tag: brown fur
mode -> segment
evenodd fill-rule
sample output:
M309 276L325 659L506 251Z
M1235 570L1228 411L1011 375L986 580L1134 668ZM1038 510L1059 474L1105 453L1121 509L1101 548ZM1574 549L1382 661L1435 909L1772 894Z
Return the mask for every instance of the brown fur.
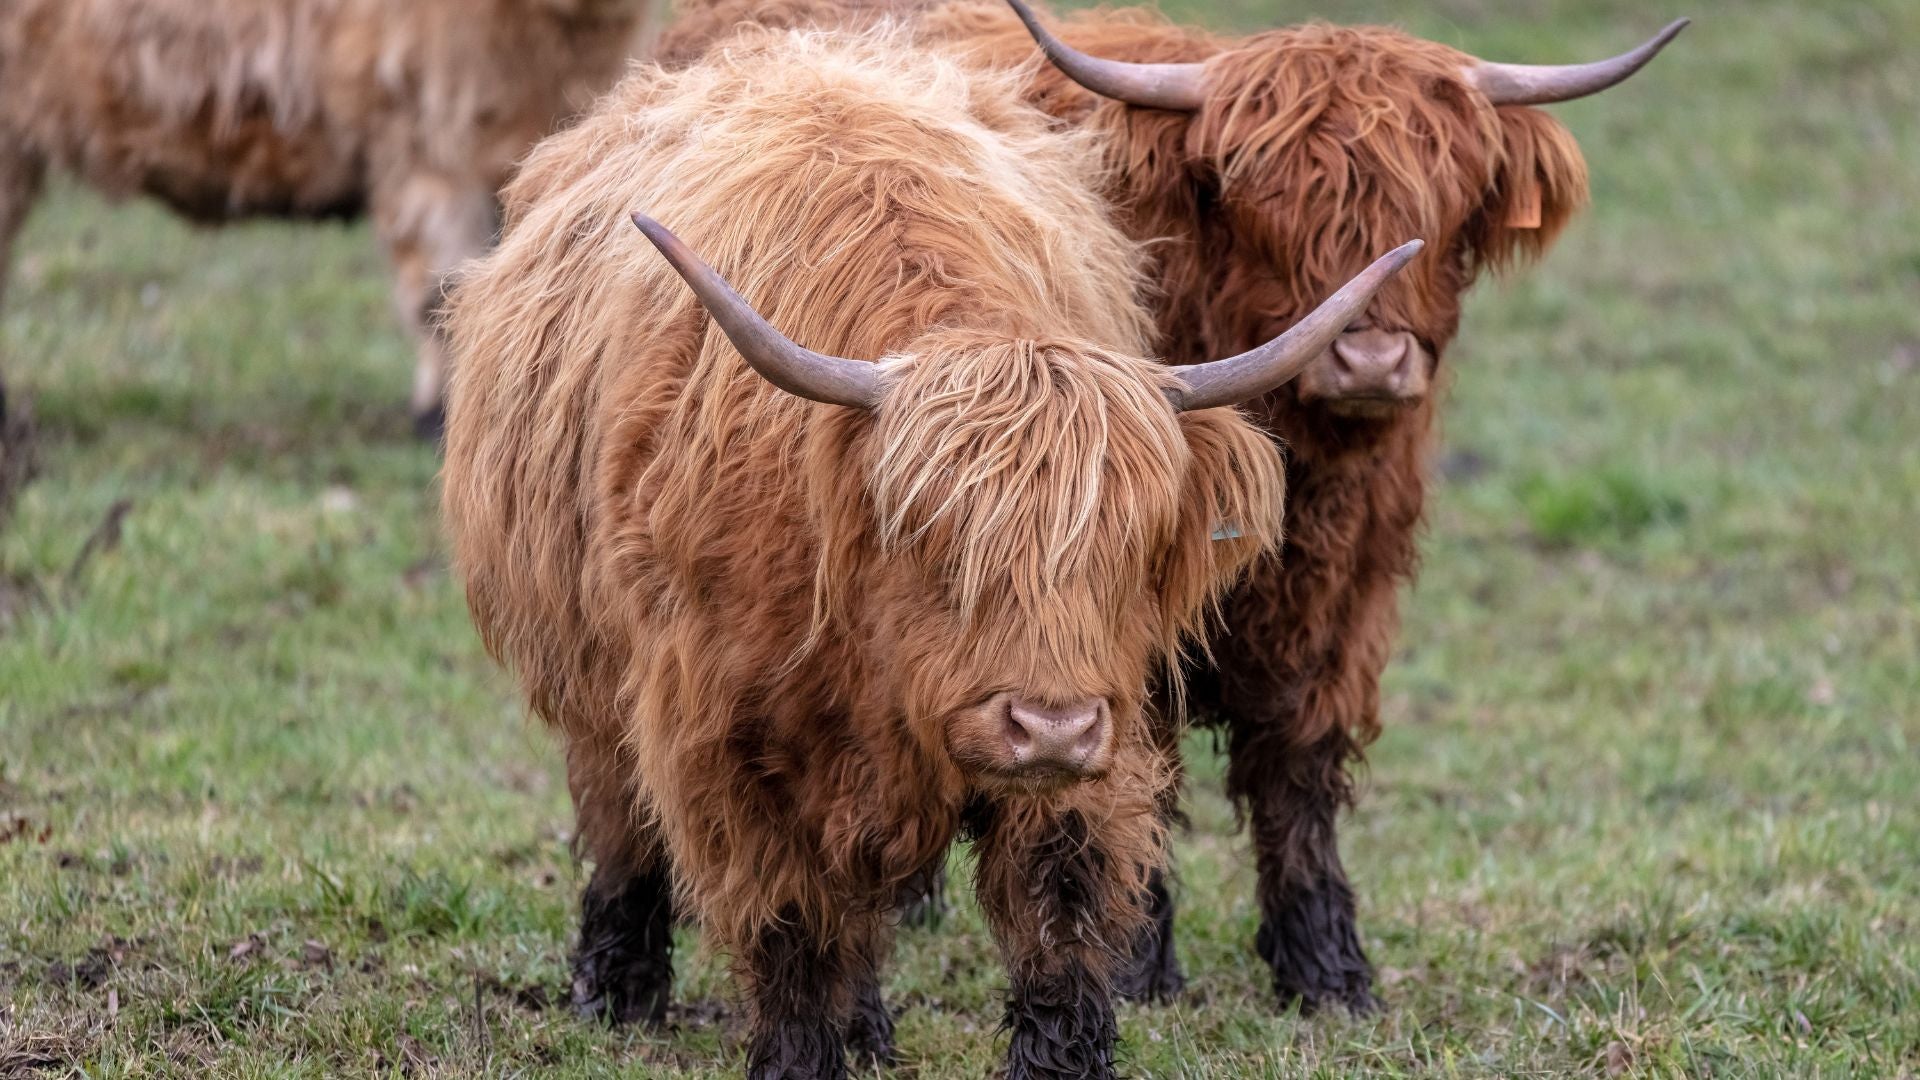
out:
M9 0L0 10L0 261L33 200L40 176L51 166L113 196L150 195L195 221L220 222L248 216L329 217L369 212L395 266L395 305L422 348L414 399L417 414L437 410L441 379L439 347L428 332L442 274L484 250L495 228L495 195L521 154L614 82L632 49L649 0Z
M1027 96L1045 110L1101 137L1114 178L1108 194L1132 236L1154 240L1163 349L1175 360L1191 361L1246 349L1283 329L1378 254L1414 236L1427 240L1427 252L1382 291L1366 321L1375 328L1411 334L1435 364L1457 332L1462 295L1482 270L1510 267L1543 252L1587 197L1585 165L1569 132L1538 108L1492 107L1459 77L1466 54L1389 29L1311 24L1233 39L1173 26L1141 8L1043 16L1070 45L1116 61L1207 61L1208 100L1193 114L1132 107L1096 97L1037 59L1037 46L1001 0L901 0L899 10L917 15L920 36L994 68L1028 73ZM1334 814L1353 794L1347 769L1379 731L1379 680L1397 633L1397 587L1414 575L1435 405L1431 397L1383 417L1345 417L1287 387L1252 411L1288 444L1289 526L1285 549L1230 595L1213 667L1189 686L1197 710L1228 728L1232 755L1228 787L1252 820L1270 939L1273 926L1330 894L1334 956L1312 959L1325 972L1296 977L1274 959L1282 996L1364 1005L1371 999L1334 838ZM853 24L872 16L863 0L713 0L689 5L661 39L667 57L695 56L744 17L795 25Z
M979 894L1028 1000L1083 1005L1096 998L1139 923L1144 873L1162 859L1158 800L1171 774L1148 720L1149 676L1199 630L1213 597L1278 537L1281 481L1274 447L1230 410L1175 415L1164 368L1143 358L1152 327L1136 295L1141 254L1104 216L1097 154L1017 100L1015 79L975 74L885 34L852 39L750 33L677 75L641 68L577 128L542 145L509 189L503 243L458 289L448 327L459 359L447 446L446 514L476 620L490 649L519 672L538 711L565 734L586 848L602 862L653 863L669 852L681 895L753 993L760 1032L798 1054L820 1018L792 1001L769 957L806 958L841 1019L885 940L881 922L902 887L941 857L963 822L982 839ZM809 347L852 357L886 357L887 394L873 414L791 399L751 372L625 217L637 207L675 228L787 334ZM1117 731L1106 776L1059 789L994 778L980 703L1010 689L1044 700L1107 699ZM1209 539L1221 519L1248 523L1239 541ZM763 1038L753 1061L784 1061Z
M1567 131L1538 109L1491 107L1458 78L1465 54L1389 30L1312 24L1231 41L1175 29L1139 12L1071 16L1063 33L1077 47L1114 60L1208 60L1209 99L1196 114L1175 114L1098 100L1047 66L1036 68L1030 93L1044 108L1102 133L1120 179L1114 194L1135 235L1167 238L1156 274L1167 297L1158 315L1170 355L1182 360L1247 348L1289 323L1375 255L1414 235L1428 240L1428 251L1382 292L1368 316L1372 326L1411 333L1436 361L1457 332L1461 297L1482 268L1507 266L1543 250L1587 196L1584 163ZM1262 942L1282 998L1366 1008L1372 1000L1334 837L1334 813L1353 795L1347 768L1379 731L1379 681L1397 631L1397 587L1415 572L1434 400L1382 418L1349 418L1303 401L1288 387L1254 410L1289 446L1290 521L1285 548L1231 595L1213 669L1191 685L1194 704L1229 730L1229 789L1250 815L1261 872ZM929 21L1002 65L1030 62L1031 40L997 3L963 0L936 10ZM1541 207L1538 227L1515 229L1513 209L1527 202Z

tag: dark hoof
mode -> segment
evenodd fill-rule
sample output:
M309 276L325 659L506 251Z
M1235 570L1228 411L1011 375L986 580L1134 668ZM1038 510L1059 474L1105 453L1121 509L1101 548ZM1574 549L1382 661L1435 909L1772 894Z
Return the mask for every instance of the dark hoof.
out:
M635 1023L656 1027L665 1023L670 996L670 986L662 985L660 980L635 971L615 972L593 969L593 965L576 958L571 998L574 1011L584 1020L618 1026Z
M1005 1027L1009 1034L1005 1080L1115 1080L1115 1050L1117 1027L1111 1002L1104 988L1077 962L1070 962L1062 972L1040 978L1017 981L1010 992Z
M849 1062L862 1071L893 1066L895 1059L895 1034L893 1018L876 989L862 991L856 999L854 1010L847 1027L845 1044Z
M1273 974L1273 988L1282 1009L1297 1009L1302 1016L1314 1015L1329 1006L1343 1007L1356 1016L1377 1012L1382 1005L1372 992L1372 971L1350 917L1341 918L1343 904L1338 889L1308 894L1287 909L1284 921L1263 921L1256 940L1256 949L1268 963Z
M414 416L413 423L416 436L422 440L438 444L443 441L445 433L445 412L443 404L438 404L429 410Z
M846 1049L838 1031L832 1026L809 1022L788 1021L756 1030L749 1046L746 1065L746 1080L846 1080L849 1076Z

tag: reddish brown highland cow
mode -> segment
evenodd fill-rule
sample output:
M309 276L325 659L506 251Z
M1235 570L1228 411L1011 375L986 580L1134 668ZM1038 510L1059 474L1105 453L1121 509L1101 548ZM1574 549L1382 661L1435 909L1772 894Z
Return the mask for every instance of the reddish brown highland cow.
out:
M1379 681L1397 630L1397 587L1414 575L1439 361L1457 331L1463 294L1481 272L1540 255L1587 197L1586 168L1571 134L1536 106L1596 92L1627 78L1669 42L1684 22L1615 60L1559 68L1493 64L1391 29L1313 24L1232 39L1172 26L1144 9L1085 11L1062 19L1058 41L1024 8L1020 12L1060 67L1033 67L1029 33L1000 0L711 0L686 4L659 50L669 64L696 56L742 20L785 26L861 23L888 12L915 18L919 36L992 67L1028 72L1027 98L1101 139L1113 178L1107 192L1131 236L1154 240L1160 346L1176 362L1243 349L1289 324L1386 244L1417 234L1430 246L1298 381L1249 405L1249 413L1288 445L1289 521L1283 552L1262 562L1226 602L1226 619L1209 646L1214 663L1191 670L1183 688L1197 717L1225 728L1230 752L1228 787L1252 826L1262 920L1256 944L1283 1005L1372 1007L1371 972L1355 927L1355 902L1336 848L1336 815L1353 797L1350 770L1379 729ZM1183 985L1172 942L1172 900L1156 880L1156 933L1144 941L1127 992L1157 998Z
M443 364L430 324L444 272L485 250L496 228L495 195L520 155L615 81L632 50L650 0L8 0L0 5L0 290L10 249L50 170L65 171L110 196L150 195L195 221L213 223L254 216L306 218L370 215L394 267L396 307L420 347L412 403L422 433L438 432ZM15 429L7 414L0 391L0 433ZM0 439L0 478L9 474L7 445Z
M1197 634L1214 598L1279 539L1282 463L1268 436L1226 405L1265 393L1311 361L1418 245L1396 251L1279 339L1227 360L1178 368L1143 359L1152 324L1135 297L1141 253L1105 216L1092 140L1060 136L1008 75L981 75L885 34L844 38L760 32L677 74L640 68L577 127L541 145L508 189L502 243L456 289L447 325L456 361L447 434L446 516L474 615L488 648L519 673L538 712L564 734L582 846L598 865L585 897L575 990L582 1007L620 1017L659 1017L670 985L670 924L677 909L730 955L750 1008L752 1077L843 1077L846 1051L885 1059L892 1027L876 990L889 910L962 833L978 846L977 892L1010 969L1010 1077L1111 1077L1114 1028L1108 981L1144 927L1147 876L1165 857L1160 801L1173 777L1163 727L1150 719L1150 679ZM636 206L683 230L688 244L637 216L662 258L626 224ZM722 267L752 305L692 253Z

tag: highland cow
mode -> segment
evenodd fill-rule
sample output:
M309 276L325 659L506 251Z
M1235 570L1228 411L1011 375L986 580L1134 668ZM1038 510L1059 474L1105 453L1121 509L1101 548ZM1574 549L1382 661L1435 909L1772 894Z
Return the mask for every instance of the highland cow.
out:
M1148 874L1162 863L1170 749L1149 714L1151 678L1196 637L1215 597L1279 539L1283 465L1268 435L1226 406L1267 393L1312 360L1419 245L1396 250L1278 339L1228 359L1175 368L1142 358L1153 328L1137 295L1141 250L1114 227L1097 195L1100 166L1090 138L1060 136L1005 74L979 74L885 32L844 37L749 33L679 74L640 68L576 128L541 145L507 191L504 237L456 288L447 325L455 359L445 478L446 521L485 644L521 677L536 711L564 735L581 845L597 865L584 900L574 996L581 1007L621 1018L660 1016L671 978L670 923L683 911L730 957L750 1010L748 1070L755 1077L843 1077L846 1052L888 1058L892 1031L875 979L897 897L966 834L978 851L977 893L1010 970L1008 1076L1111 1077L1115 1025L1107 985L1141 931ZM635 206L684 230L688 243L635 215L665 263L624 224Z
M1586 167L1571 133L1535 106L1597 93L1635 74L1686 26L1682 19L1630 53L1595 63L1548 67L1492 63L1393 30L1312 24L1225 41L1181 32L1136 11L1082 16L1057 40L1020 0L1009 1L1057 66L1042 69L1027 93L1048 111L1099 132L1120 179L1112 194L1136 235L1170 239L1154 272L1166 298L1156 315L1173 359L1232 349L1310 310L1315 290L1339 281L1382 236L1424 235L1432 244L1298 380L1248 407L1264 427L1287 440L1290 501L1286 544L1229 595L1211 658L1183 687L1197 717L1224 727L1229 749L1228 790L1252 826L1262 920L1256 941L1282 1004L1373 1009L1372 974L1355 925L1355 899L1337 851L1336 817L1354 796L1350 770L1379 731L1379 681L1397 632L1397 587L1414 575L1430 452L1436 366L1458 329L1462 295L1484 270L1508 267L1541 255L1587 198ZM1183 983L1173 950L1171 897L1155 882L1155 933L1141 947L1127 989L1143 996L1170 996ZM955 22L939 31L1012 65L1020 37L998 5L975 0L940 9Z
M393 265L395 306L419 345L411 408L422 434L438 434L443 361L431 324L443 274L486 249L496 227L495 195L522 154L613 83L636 46L648 0L10 0L0 8L0 271L49 171L65 171L110 196L150 195L195 222L218 223L247 217L326 218L369 215Z
M690 4L663 36L658 54L668 63L687 62L743 21L786 26L861 24L888 10L915 16L919 37L991 67L1031 71L1026 97L1078 129L1100 133L1112 173L1107 193L1131 236L1155 241L1160 347L1177 361L1246 348L1296 318L1390 237L1423 235L1432 245L1297 381L1249 407L1288 446L1289 524L1283 553L1263 561L1226 602L1226 618L1210 644L1213 663L1178 681L1197 718L1225 728L1230 756L1227 788L1251 824L1262 919L1256 944L1283 1005L1374 1007L1371 972L1355 926L1355 902L1336 847L1336 816L1354 797L1350 771L1379 730L1379 681L1397 630L1397 587L1413 576L1429 458L1437 365L1458 328L1462 295L1480 273L1540 255L1587 198L1586 168L1571 134L1534 106L1594 93L1633 75L1682 29L1683 20L1628 54L1593 64L1541 67L1489 63L1391 29L1313 24L1233 39L1176 27L1143 9L1103 10L1068 15L1058 39L1018 0L1012 13L998 0L713 0ZM1183 985L1172 942L1172 897L1155 881L1155 927L1123 985L1134 996L1169 997ZM1029 29L1059 67L1031 68Z

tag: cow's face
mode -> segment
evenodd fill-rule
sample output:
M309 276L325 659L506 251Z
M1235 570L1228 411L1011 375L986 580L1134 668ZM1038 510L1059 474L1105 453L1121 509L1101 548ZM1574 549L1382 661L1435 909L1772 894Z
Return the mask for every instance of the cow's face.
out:
M1206 314L1219 337L1257 340L1269 327L1287 325L1394 237L1428 238L1428 249L1294 385L1298 399L1340 415L1379 417L1418 406L1430 394L1436 361L1457 330L1462 295L1480 269L1535 252L1547 244L1586 197L1586 173L1578 149L1561 125L1534 108L1493 106L1463 75L1474 60L1452 49L1381 28L1345 28L1320 24L1257 35L1207 64L1207 94L1188 128L1188 157L1219 211L1213 241L1231 253Z
M1117 164L1124 203L1149 233L1188 238L1165 255L1165 278L1182 323L1192 321L1215 349L1241 347L1301 316L1324 291L1402 237L1426 238L1428 252L1356 321L1294 390L1297 399L1350 415L1377 416L1419 405L1429 394L1433 365L1457 328L1461 294L1480 270L1541 252L1587 196L1585 166L1569 133L1533 106L1585 96L1619 84L1646 65L1687 26L1683 18L1628 53L1592 63L1543 66L1488 62L1393 30L1316 24L1261 34L1227 47L1122 15L1094 16L1083 23L1090 46L1116 55L1082 51L1055 36L1024 0L1008 2L1061 74L1110 102L1100 106L1126 126Z
M1067 342L1014 342L963 333L941 333L895 364L884 398L867 420L866 479L879 578L861 622L871 628L873 659L898 693L897 706L926 750L947 755L972 782L988 788L1043 788L1103 775L1116 754L1138 753L1148 737L1144 708L1148 684L1157 669L1198 627L1208 602L1277 537L1283 482L1276 448L1230 409L1179 414L1170 396L1178 386L1162 365Z

